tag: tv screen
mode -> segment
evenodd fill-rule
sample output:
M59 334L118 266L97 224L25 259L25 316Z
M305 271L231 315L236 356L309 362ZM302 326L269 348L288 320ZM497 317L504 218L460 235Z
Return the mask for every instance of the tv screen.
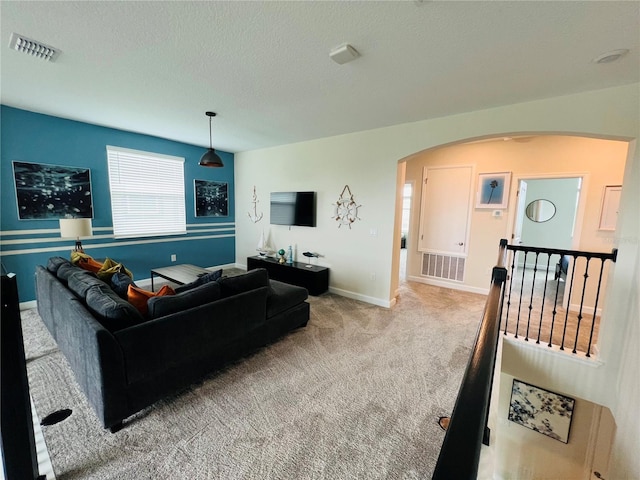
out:
M316 197L315 192L272 192L270 200L270 223L279 225L316 227Z

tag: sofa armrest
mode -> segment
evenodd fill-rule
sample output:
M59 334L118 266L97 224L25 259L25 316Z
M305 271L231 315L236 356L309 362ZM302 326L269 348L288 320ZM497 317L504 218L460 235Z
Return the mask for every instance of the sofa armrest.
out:
M75 296L45 269L39 267L36 271L38 310L45 324L54 335L59 349L65 356L77 381L105 428L117 423L129 414L126 397L125 368L122 353L112 334L101 325Z
M116 332L115 336L124 353L128 376L127 383L145 382L156 376L162 376L164 371L185 367L185 377L189 377L188 367L195 362L205 362L226 346L244 337L248 333L263 326L266 318L266 303L269 287L260 288L232 296L153 320Z

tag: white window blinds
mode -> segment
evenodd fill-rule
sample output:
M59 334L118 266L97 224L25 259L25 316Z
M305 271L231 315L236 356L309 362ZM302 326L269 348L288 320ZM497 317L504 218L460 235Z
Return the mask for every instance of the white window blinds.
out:
M184 177L184 158L127 149L107 145L107 154L114 235L117 238L182 234L186 234Z

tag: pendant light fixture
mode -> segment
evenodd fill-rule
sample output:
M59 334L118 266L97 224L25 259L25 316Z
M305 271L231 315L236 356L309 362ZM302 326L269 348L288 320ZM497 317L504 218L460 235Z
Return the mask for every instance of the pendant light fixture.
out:
M211 133L211 123L212 117L216 116L216 113L208 111L206 114L209 118L210 144L209 148L200 159L199 165L206 167L223 167L223 163L221 159L215 151L212 146Z

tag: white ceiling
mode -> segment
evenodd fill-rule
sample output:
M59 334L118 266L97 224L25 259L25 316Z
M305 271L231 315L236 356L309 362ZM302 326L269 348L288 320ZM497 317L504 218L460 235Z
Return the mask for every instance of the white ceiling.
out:
M640 1L470 1L332 1L87 2L0 2L1 101L4 105L205 146L209 140L207 109L219 113L213 121L213 145L218 149L235 152L313 139L537 99L632 83L640 81ZM12 31L62 50L54 64L8 49ZM329 50L347 41L363 55L351 63L339 66L329 58ZM597 65L590 60L606 51L626 48L631 51L616 63Z

